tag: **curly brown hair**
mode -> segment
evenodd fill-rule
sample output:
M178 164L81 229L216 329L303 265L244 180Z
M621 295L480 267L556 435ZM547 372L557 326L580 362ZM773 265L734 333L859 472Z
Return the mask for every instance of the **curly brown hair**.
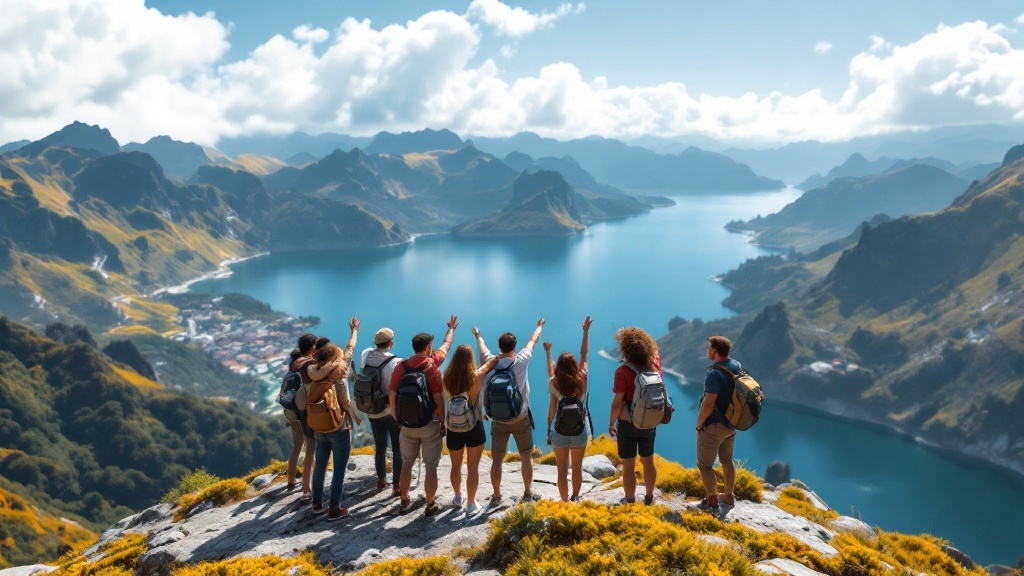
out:
M625 361L640 368L645 368L650 366L658 356L658 348L653 338L645 331L637 327L626 327L619 330L615 335L622 356Z
M446 369L443 380L444 389L452 396L471 391L476 378L475 374L476 368L472 348L465 343L456 348Z

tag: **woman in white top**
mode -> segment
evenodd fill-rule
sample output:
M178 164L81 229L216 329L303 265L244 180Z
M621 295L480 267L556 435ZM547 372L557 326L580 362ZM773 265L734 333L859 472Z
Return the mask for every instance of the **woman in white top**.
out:
M476 494L479 483L479 465L486 442L480 398L480 392L484 377L496 365L497 358L493 357L479 368L475 365L472 348L468 345L462 344L454 351L443 378L443 384L446 395L446 416L450 418L448 403L456 396L464 395L472 410L476 423L471 430L458 432L448 427L446 433L446 441L451 461L451 470L450 479L454 493L453 506L460 507L465 501L467 514L474 514L480 510L480 506L476 499ZM467 456L467 500L462 499L462 464L464 451Z
M585 412L587 399L588 338L591 319L588 315L582 323L583 332L579 364L571 353L561 353L556 364L552 359L550 342L544 342L544 348L546 353L549 379L548 443L552 445L555 456L558 477L557 484L562 501L577 501L582 484L582 462L590 433L587 416ZM559 402L566 398L570 401L563 403L563 412L573 421L580 421L581 431L573 436L559 433L556 420ZM568 492L568 466L571 458L572 469L572 497Z

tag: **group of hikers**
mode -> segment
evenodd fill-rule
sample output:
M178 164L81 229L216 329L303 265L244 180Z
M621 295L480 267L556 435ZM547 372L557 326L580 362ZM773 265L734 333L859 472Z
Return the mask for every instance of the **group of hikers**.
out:
M441 344L435 348L433 335L423 332L412 337L413 356L403 360L392 353L395 331L383 327L374 334L373 345L362 352L357 369L354 357L360 321L354 317L349 321L350 335L344 347L307 333L299 338L278 396L293 437L287 468L288 491L298 488L297 471L300 454L305 453L301 478L302 501L311 502L313 515L327 513L327 520L337 520L349 514L341 505L344 477L351 450L353 426L367 416L373 436L378 491L388 488L386 453L390 442L392 454L391 497L400 497L400 513L412 508L410 489L416 458L426 467L424 516L435 516L446 507L436 500L442 447L446 444L451 462L452 505L472 514L502 504L502 466L511 436L519 453L524 491L515 501L536 500L532 488L535 421L530 406L529 366L546 321L540 318L529 340L519 349L516 336L508 331L498 338L498 354L491 353L478 329L473 327L479 362L472 347L463 343L448 357L459 321L453 314ZM654 459L657 426L670 421L673 409L664 385L659 350L653 338L639 327L625 327L615 333L623 364L615 371L608 434L616 440L623 473L624 504L636 501L636 460L639 456L644 478L644 504L653 504L657 472ZM580 497L584 451L594 433L588 402L588 354L591 317L584 318L579 358L567 351L553 359L551 342L544 342L548 379L547 437L555 456L560 500L574 502ZM729 357L732 344L725 336L709 337L708 358L714 362L708 373L697 425L699 469L708 495L698 507L712 512L735 503L732 454L736 427L727 417L740 364ZM478 501L479 466L487 442L483 421L490 420L492 494L484 504ZM725 490L719 495L713 465L717 457L722 465ZM326 504L324 494L327 465L333 455L334 471ZM465 493L462 484L462 461L467 463Z

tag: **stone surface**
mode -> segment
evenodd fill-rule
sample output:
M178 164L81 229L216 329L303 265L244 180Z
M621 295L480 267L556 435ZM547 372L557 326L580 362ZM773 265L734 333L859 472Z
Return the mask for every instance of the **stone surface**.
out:
M0 570L0 576L29 576L45 574L56 570L57 567L38 564L36 565L30 565L11 568Z
M619 470L606 455L601 454L584 457L582 464L582 469L598 480L615 475Z
M831 557L838 554L837 550L828 543L835 536L835 532L802 518L788 513L770 504L737 500L735 508L727 509L721 517L726 522L738 522L761 532L781 532L789 534L804 543L824 556ZM696 508L696 502L687 504L688 508Z
M871 541L877 539L877 533L873 527L858 519L847 516L842 516L830 522L829 527L833 530L840 533L849 533L861 539Z
M153 534L149 539L148 543L150 548L155 548L171 544L185 538L185 534L179 530L169 530L156 533Z
M756 563L753 568L768 574L776 574L792 576L824 576L823 573L818 572L794 561L786 559L777 558Z
M269 473L255 477L250 484L254 490L261 491L271 485L278 474Z
M944 553L966 569L971 570L975 569L977 565L968 555L953 547L948 545L943 545L941 549Z

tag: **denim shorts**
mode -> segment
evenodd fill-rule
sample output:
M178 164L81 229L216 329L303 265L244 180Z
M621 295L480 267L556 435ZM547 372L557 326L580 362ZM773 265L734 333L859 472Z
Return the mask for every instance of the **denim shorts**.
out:
M552 428L550 431L551 444L553 448L585 448L588 442L590 431L589 426L585 426L583 433L575 436L567 436L559 433Z

